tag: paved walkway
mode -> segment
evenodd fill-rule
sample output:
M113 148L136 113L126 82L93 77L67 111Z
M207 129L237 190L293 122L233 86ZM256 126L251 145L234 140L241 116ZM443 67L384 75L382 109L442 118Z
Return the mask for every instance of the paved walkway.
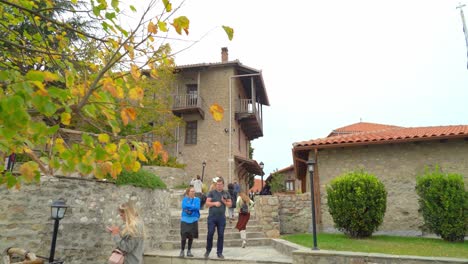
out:
M238 247L224 247L223 254L226 260L246 260L253 261L251 260L270 262L274 261L276 263L292 263L292 257L283 254L278 251L270 246L264 246L248 247L244 248ZM146 251L145 255L151 255L170 256L175 257L179 256L180 250L176 250L158 250L147 252ZM190 259L204 259L205 248L196 248L191 250L194 258L185 258ZM214 247L210 254L209 259L218 259L216 253L216 248Z

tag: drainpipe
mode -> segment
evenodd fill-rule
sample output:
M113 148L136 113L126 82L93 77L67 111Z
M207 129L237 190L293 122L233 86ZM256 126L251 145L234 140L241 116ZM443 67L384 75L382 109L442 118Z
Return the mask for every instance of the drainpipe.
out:
M232 181L232 165L233 161L232 152L232 121L233 117L232 112L232 81L234 78L247 77L259 76L262 74L260 73L256 73L254 74L250 74L236 75L230 76L229 83L229 138L228 155L229 183L233 182Z

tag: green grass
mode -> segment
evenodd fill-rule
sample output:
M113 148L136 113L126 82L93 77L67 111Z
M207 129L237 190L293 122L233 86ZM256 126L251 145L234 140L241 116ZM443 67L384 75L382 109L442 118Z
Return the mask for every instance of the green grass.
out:
M317 244L320 249L340 251L366 252L400 255L426 256L439 257L468 258L468 244L462 243L452 243L439 239L431 238L409 237L391 236L379 235L364 239L352 239L340 234L327 234L321 233L317 235ZM313 239L311 234L296 234L292 235L285 235L281 238L306 247L312 248Z
M160 177L148 171L142 169L137 172L124 171L118 176L116 180L115 180L109 176L105 179L116 183L116 185L132 185L137 187L153 189L166 189L167 187L165 183L160 179Z

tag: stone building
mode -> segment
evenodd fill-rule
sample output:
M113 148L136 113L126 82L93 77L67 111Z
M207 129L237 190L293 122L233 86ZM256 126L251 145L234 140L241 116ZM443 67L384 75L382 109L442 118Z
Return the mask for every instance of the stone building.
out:
M267 177L266 181L270 181L274 176L275 178L275 174L281 174L284 176L284 180L285 192L292 193L302 193L302 185L301 180L299 180L296 176L296 175L293 164L289 166L284 168L283 168L272 173Z
M293 143L293 160L298 179L302 181L302 190L310 193L310 182L306 163L310 158L315 158L314 187L317 222L323 231L333 230L333 222L327 207L326 187L332 179L345 173L361 168L379 178L384 184L388 193L387 200L387 208L383 223L379 230L384 232L388 231L394 234L421 234L419 227L422 223L422 218L418 212L418 197L415 191L416 178L424 172L425 168L433 168L438 165L443 172L462 174L466 185L468 178L468 125L424 127L412 127L408 128L362 122L334 130L328 137L307 141Z
M250 141L263 136L263 106L269 106L269 102L261 71L245 66L237 60L230 61L228 57L228 48L222 48L220 63L203 63L176 67L177 77L174 89L173 106L172 110L174 114L182 118L185 122L185 126L178 127L175 132L176 143L168 147L168 151L182 163L186 164L187 182L198 175L203 176L205 182L217 176L222 176L228 182L238 181L244 189L250 176L264 174L263 170L257 161L250 159ZM224 112L221 120L216 120L210 111L219 106L217 112Z

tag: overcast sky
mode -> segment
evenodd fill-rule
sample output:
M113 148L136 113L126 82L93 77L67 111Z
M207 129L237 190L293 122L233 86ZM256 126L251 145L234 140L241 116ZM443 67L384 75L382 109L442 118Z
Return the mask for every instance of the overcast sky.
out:
M176 57L177 65L208 62L220 62L220 47L228 47L230 60L238 59L245 65L262 71L271 106L264 108L264 137L253 141L254 159L265 162L265 174L292 165L291 149L294 142L325 137L334 129L361 121L410 127L468 124L468 84L467 53L460 14L457 8L459 1L445 0L338 0L331 1L299 0L278 1L272 0L187 0L179 15L186 15L191 21L189 39L196 40L205 35L198 43ZM235 29L233 42L228 40L220 25L227 25Z

